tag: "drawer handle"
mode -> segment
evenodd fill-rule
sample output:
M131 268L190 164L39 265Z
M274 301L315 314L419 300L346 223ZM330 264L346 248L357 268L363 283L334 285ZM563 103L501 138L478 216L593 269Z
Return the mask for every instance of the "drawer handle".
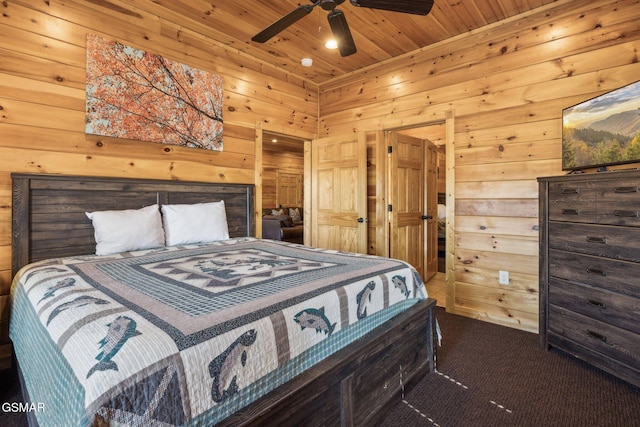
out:
M563 209L562 212L563 215L580 215L580 211L577 209Z
M562 194L579 194L579 189L575 188L563 188L562 190Z
M624 187L615 187L614 192L617 193L634 193L638 192L638 187L636 186L628 186Z
M606 343L607 342L607 338L606 336L588 329L586 331L588 336L592 338L594 338Z
M605 272L602 270L597 268L587 267L587 272L590 273L599 275L603 276L607 276L606 272Z
M622 217L637 217L639 216L639 212L638 211L628 210L615 210L614 213L615 216Z
M606 239L605 237L587 236L586 237L587 242L593 243L597 243L606 244Z
M590 299L588 299L586 300L588 304L601 309L606 309L606 304L596 300Z

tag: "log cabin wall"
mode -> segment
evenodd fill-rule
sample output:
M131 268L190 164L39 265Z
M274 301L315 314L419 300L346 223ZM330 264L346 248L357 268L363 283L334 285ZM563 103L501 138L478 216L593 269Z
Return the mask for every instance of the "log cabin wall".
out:
M446 189L451 200L455 200L454 237L450 252L451 267L447 304L448 311L534 332L538 330L538 200L536 176L561 175L561 112L564 108L640 79L640 2L636 0L569 1L565 0L423 49L407 56L322 84L320 90L320 136L335 135L362 129L388 129L439 120L449 111L454 117L452 142L447 146L448 173L452 170L455 182ZM498 285L499 270L510 271L510 285Z
M216 33L206 25L167 13L157 2L57 0L7 0L0 4L0 197L0 368L5 368L10 358L8 339L8 295L11 282L11 172L52 173L221 182L256 183L256 209L259 209L261 150L256 127L311 139L318 131L318 88L293 75L256 60L215 42ZM222 76L224 83L224 152L219 152L85 135L85 80L86 36L89 32Z

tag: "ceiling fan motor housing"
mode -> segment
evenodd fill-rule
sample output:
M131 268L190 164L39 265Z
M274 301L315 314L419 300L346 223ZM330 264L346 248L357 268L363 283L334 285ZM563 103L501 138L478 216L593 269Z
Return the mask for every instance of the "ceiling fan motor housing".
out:
M320 0L320 5L322 9L329 11L335 9L335 7L343 3L346 0Z

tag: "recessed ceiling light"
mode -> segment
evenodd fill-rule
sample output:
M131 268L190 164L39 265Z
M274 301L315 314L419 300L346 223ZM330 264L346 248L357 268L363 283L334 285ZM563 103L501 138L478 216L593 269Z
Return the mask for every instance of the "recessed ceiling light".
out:
M310 58L302 58L301 63L302 66L307 67L311 67L313 63L313 60Z

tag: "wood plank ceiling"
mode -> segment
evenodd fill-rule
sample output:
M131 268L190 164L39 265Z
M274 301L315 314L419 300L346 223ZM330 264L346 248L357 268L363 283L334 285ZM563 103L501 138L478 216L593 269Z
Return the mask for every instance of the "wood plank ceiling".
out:
M557 1L553 0L436 0L429 15L423 16L354 7L348 0L338 6L345 14L355 42L359 52L347 57L340 57L338 50L329 50L324 47L324 41L330 34L326 11L318 6L308 15L264 44L252 42L251 37L299 5L312 2L300 0L139 0L134 2L135 6L174 22L182 26L195 29L234 51L254 57L265 63L274 65L310 81L320 84L353 71L405 54L441 41ZM303 67L300 62L306 56L313 60L312 67ZM109 7L110 2L102 0L91 1Z

